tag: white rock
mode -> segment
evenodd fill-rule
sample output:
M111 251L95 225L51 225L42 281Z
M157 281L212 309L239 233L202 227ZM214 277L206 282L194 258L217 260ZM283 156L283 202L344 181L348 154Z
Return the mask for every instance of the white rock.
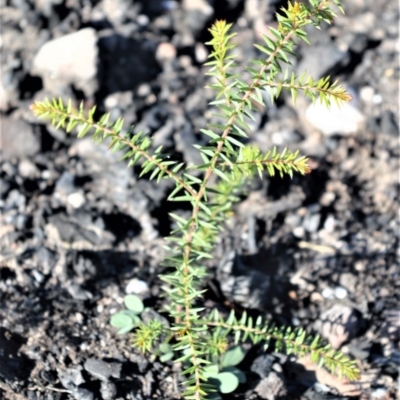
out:
M137 17L137 21L136 22L143 27L144 27L148 25L150 21L148 16L143 14L142 14Z
M336 287L334 291L335 297L338 299L343 299L347 297L347 290L345 288L341 287Z
M303 238L305 234L305 232L304 227L300 226L293 228L293 235L298 238Z
M348 103L343 104L339 107L333 103L329 109L318 101L317 102L308 106L305 115L308 122L321 131L324 135L329 136L336 134L347 135L356 133L362 126L365 121L365 117L354 107Z
M60 5L62 2L62 0L36 0L34 1L35 5L35 9L39 11L45 15L46 17L50 17L50 16L55 5Z
M208 51L206 47L201 43L200 42L195 44L195 54L196 60L197 62L202 64L203 63L207 60L208 56Z
M165 61L170 61L176 58L177 52L177 51L174 45L170 43L167 42L163 42L158 45L156 52L156 59L161 63Z
M67 202L74 208L80 208L85 202L85 198L82 192L75 192L70 194L69 194L67 198Z
M41 76L46 89L54 93L60 92L65 85L73 84L78 88L83 90L87 96L93 95L96 89L97 60L98 52L96 31L92 28L86 28L77 32L57 38L46 43L40 48L33 61L32 74Z
M379 94L375 94L373 97L372 102L373 100L373 104L381 104L383 100L382 96Z
M330 288L326 288L322 290L322 293L321 293L324 298L328 299L332 299L334 297L334 293L332 289Z
M18 169L21 176L25 178L32 178L36 177L39 173L38 169L37 168L34 163L27 159L22 159L24 160L21 160L18 166Z
M379 388L375 390L371 393L371 399L376 400L384 400L388 398L387 389L383 388Z
M148 284L144 281L135 278L131 280L130 280L125 289L126 294L143 294L148 292L149 290Z
M333 215L329 215L325 221L324 224L324 229L328 232L332 233L334 230L336 225L336 221Z
M372 104L374 95L375 95L375 91L373 87L369 86L365 86L360 89L360 99L366 104Z
M191 11L196 11L206 16L211 16L213 13L213 9L209 3L205 0L184 0L182 4L182 7L186 12Z

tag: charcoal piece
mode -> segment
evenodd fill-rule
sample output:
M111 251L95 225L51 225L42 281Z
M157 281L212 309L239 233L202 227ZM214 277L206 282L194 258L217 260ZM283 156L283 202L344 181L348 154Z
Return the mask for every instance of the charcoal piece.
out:
M270 372L272 368L273 363L276 361L275 357L270 354L262 354L254 360L251 367L251 371L257 374L262 378L263 378L267 377Z
M20 380L24 380L28 378L34 366L34 361L30 359L25 355L19 351L25 340L23 337L4 328L0 328L0 381L7 382L14 382Z

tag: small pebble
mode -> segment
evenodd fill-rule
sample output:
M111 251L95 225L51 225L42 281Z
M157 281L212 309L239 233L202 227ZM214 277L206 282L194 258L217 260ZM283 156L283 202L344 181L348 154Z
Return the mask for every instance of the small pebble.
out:
M303 238L305 234L305 232L304 227L300 226L293 229L293 235L298 238Z
M329 232L331 233L334 232L335 227L336 223L336 222L335 218L331 215L329 215L326 220L324 224L324 229Z
M78 312L75 315L76 322L79 324L82 324L84 320L84 318L82 314Z
M343 299L347 297L347 290L345 288L341 287L336 287L334 291L335 297L338 299Z
M371 399L376 400L384 400L388 398L387 395L387 390L384 388L379 388L375 390L371 393Z
M382 96L378 94L376 94L374 95L372 100L374 104L381 104L383 99L382 100Z
M20 175L25 178L33 178L37 175L38 171L38 170L35 165L30 161L26 159L24 159L19 163L18 167Z
M131 280L130 280L125 289L126 294L143 294L148 292L149 290L148 284L144 281L135 278Z
M34 278L38 283L42 283L44 280L44 275L40 272L34 269L33 268L31 272Z
M151 87L150 85L146 83L141 83L137 89L137 95L140 97L145 97L151 94Z
M176 49L171 43L163 42L158 45L156 52L156 59L160 62L176 59L177 51Z
M329 109L324 105L317 102L312 104L307 108L305 116L309 123L311 124L319 130L326 136L330 136L335 134L348 135L356 133L363 125L365 117L360 111L351 104L347 103L342 104L339 108L334 102Z
M142 14L137 17L136 22L143 27L147 26L149 23L149 17L147 15L143 14Z
M83 388L74 388L71 393L75 400L94 400L94 394L88 390Z
M203 63L207 60L208 56L208 52L205 46L201 43L196 43L195 50L195 57L197 62L201 64Z
M316 292L312 292L310 296L310 300L312 303L317 302L323 301L323 297L320 293Z
M312 214L306 216L303 222L303 225L304 227L307 232L316 232L319 226L320 222L320 214Z
M92 358L90 358L85 362L84 366L85 370L91 374L93 376L103 381L108 381L111 375L111 366L107 363L104 361Z
M75 192L68 195L67 200L70 205L74 208L80 208L85 203L85 199L84 195L80 192Z
M261 399L272 400L279 398L285 398L287 394L287 390L284 382L280 374L275 373L272 370L268 376L260 380L260 381L254 390L258 395Z
M70 390L80 385L85 382L85 379L84 379L80 370L76 368L69 368L64 371L62 371L58 372L58 376L63 387Z
M322 293L321 293L324 298L329 299L330 299L334 298L334 294L333 290L329 288L326 288L322 290Z
M373 101L373 96L375 95L375 91L373 87L369 86L365 86L360 89L360 98L363 102L367 104L371 104Z
M314 385L314 388L316 392L321 393L329 393L331 389L326 385L322 383L318 382L317 381Z
M103 400L114 400L117 393L117 389L114 383L110 382L101 382L101 388L100 390Z

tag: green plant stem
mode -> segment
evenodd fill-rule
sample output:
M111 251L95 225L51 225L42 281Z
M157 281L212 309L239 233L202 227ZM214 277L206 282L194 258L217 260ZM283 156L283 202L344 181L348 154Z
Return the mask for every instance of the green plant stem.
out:
M114 132L113 129L103 126L87 118L83 115L77 114L76 110L72 108L69 113L66 109L60 110L58 108L52 107L51 113L53 114L52 119L56 115L60 116L60 120L65 119L83 124L91 125L92 129L104 132L112 141L108 148L111 148L116 141L125 145L130 148L155 165L189 193L193 198L196 194L196 191L185 182L180 176L176 174L167 167L161 163L154 157L145 150L143 150L138 146L132 143L127 139ZM41 115L41 118L46 118L45 114L40 114L41 103L35 103L31 105L32 111L37 115ZM49 110L47 114L50 114Z
M312 348L309 344L300 342L295 339L283 338L283 335L277 332L269 332L265 329L259 329L256 327L251 327L239 325L234 325L219 321L206 321L207 326L222 328L227 330L240 331L270 340L270 339L285 343L286 346L291 345L298 349L295 354L309 354L310 352L315 354L328 365L333 365L334 367L330 368L333 373L335 369L339 369L347 378L353 379L351 380L359 379L359 369L353 362L350 366L348 359L341 360L336 357L343 354L328 347L318 348Z

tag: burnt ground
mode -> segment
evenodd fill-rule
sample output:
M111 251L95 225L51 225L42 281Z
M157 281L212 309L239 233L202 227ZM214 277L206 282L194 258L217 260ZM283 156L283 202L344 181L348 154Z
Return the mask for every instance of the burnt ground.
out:
M128 127L131 123L153 135L156 146L161 144L177 158L196 163L198 156L192 145L207 140L199 131L207 122L207 102L212 99L202 65L207 54L203 43L209 39L207 29L213 20L224 18L234 23L239 46L236 50L241 61L258 56L253 44L268 24L275 25L274 14L285 2L269 0L174 1L84 0L1 0L1 55L0 110L1 114L0 341L0 399L65 399L179 399L179 365L165 364L132 350L128 335L118 336L109 324L110 315L120 309L124 294L139 280L144 291L140 294L149 310L160 311L164 302L160 287L163 236L167 235L172 225L167 212L186 212L179 205L165 202L172 185L138 178L138 169L129 169L103 146L95 147L90 139L78 140L35 119L28 108L32 101L58 96L84 102L87 108L98 103L99 113L109 111L113 120L123 116ZM225 399L394 399L398 396L400 355L400 319L399 220L398 209L399 169L398 93L399 71L398 6L391 0L342 1L347 14L338 18L333 26L310 32L311 46L300 44L298 60L292 60L296 71L308 70L316 77L327 75L340 79L354 96L352 103L340 113L314 109L300 99L295 109L288 94L255 115L249 140L265 150L275 146L301 151L311 157L313 170L309 175L292 179L267 177L251 182L219 242L210 269L206 304L227 313L232 307L263 315L278 324L306 327L309 332L318 331L333 344L356 359L363 372L359 383L349 384L313 367L307 360L291 358L250 345L241 367L248 381Z

